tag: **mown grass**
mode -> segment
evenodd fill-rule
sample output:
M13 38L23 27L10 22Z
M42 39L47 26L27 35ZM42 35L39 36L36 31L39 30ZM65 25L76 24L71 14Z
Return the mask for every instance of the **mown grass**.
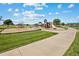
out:
M0 29L11 28L32 28L32 26L23 26L11 25L7 26L9 25L0 25Z
M33 42L38 41L51 36L55 35L56 33L49 32L38 30L39 31L26 32L19 33L5 34L0 34L0 53L13 49L21 46L29 44Z
M67 26L62 26L62 29L63 27L66 31L68 28Z
M64 29L67 30L68 28L68 26L59 26L59 27Z
M8 25L10 26L4 25L0 25L0 29L11 28L18 28L14 25Z
M1 25L0 24L0 29L4 29L8 26Z
M63 55L68 56L79 56L79 32L77 32L75 38L74 42L72 44L65 54Z
M79 30L79 26L74 26L76 27L71 27L76 29Z

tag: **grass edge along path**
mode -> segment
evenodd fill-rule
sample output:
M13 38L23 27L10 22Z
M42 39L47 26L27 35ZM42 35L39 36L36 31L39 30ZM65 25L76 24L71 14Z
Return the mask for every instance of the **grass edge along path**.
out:
M41 40L47 38L56 34L58 33L56 33L50 32L38 30L39 31L27 32L20 33L6 34L0 34L0 53L11 50L15 48L29 44L33 42Z
M68 50L65 52L64 56L79 56L79 32L76 32L75 39L72 43Z

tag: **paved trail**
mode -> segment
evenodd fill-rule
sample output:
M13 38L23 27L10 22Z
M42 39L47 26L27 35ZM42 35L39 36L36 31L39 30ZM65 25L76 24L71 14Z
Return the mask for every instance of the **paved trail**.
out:
M0 55L1 55L5 56L3 55L12 56L19 56L17 55L22 56L29 56L27 55L34 56L60 56L64 54L69 47L73 41L75 37L76 31L77 30L72 29L68 29L70 30L63 31L56 35L46 39L36 42L29 44L25 46L14 49L1 54Z

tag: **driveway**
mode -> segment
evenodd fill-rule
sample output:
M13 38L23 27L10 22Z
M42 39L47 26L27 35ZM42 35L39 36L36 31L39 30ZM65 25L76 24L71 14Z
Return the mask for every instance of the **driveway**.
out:
M49 38L46 38L46 39L35 42L21 47L8 51L1 54L0 55L5 56L62 56L66 51L69 47L73 41L75 37L76 31L77 30L71 28L65 31L63 31L56 35ZM53 31L52 30L52 32L53 32Z

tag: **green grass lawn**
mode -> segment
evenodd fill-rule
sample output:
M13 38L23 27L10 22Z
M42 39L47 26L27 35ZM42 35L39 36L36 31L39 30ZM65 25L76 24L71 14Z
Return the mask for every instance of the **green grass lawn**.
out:
M59 28L62 28L66 30L68 29L68 26L59 26Z
M17 28L16 25L12 25L6 26L8 25L0 25L0 29L11 28Z
M15 25L8 25L10 26L4 25L0 25L0 29L11 28L21 28L19 27ZM25 26L23 27L22 28L26 27L24 28L32 28L32 26Z
M7 26L5 25L0 25L0 32L4 30L6 28L18 28L14 25Z
M75 27L71 27L74 28L79 30L79 26Z
M7 27L7 26L0 25L0 29L3 29Z
M76 35L75 39L71 46L70 47L64 55L69 56L79 56L79 32L77 32Z
M21 46L26 45L33 42L38 41L51 36L55 35L56 33L49 32L38 30L37 31L27 32L18 33L6 34L0 34L0 53L13 49Z
M62 29L63 27L66 31L68 28L67 26L62 26Z
M0 32L6 28L7 26L0 25Z

